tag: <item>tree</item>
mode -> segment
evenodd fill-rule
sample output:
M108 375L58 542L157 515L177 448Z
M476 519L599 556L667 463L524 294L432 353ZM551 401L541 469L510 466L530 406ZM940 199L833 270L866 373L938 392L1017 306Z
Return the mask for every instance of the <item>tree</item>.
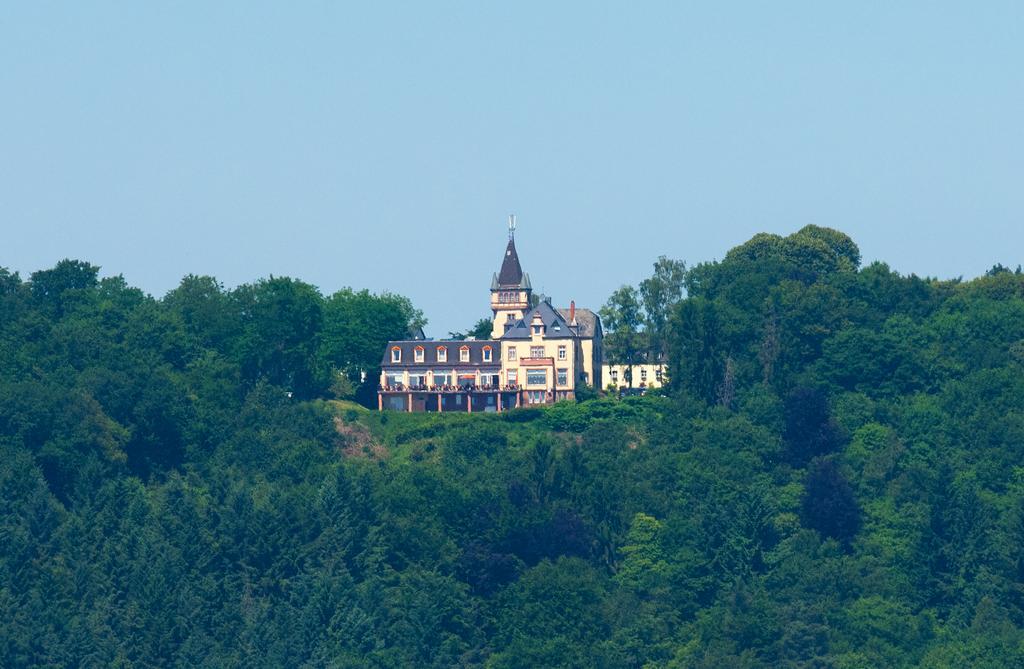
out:
M632 387L632 366L640 361L646 348L643 335L640 331L643 321L643 316L639 293L636 288L624 285L614 292L599 312L605 327L609 332L604 339L604 345L609 361L615 364L627 364L628 368L626 376L630 387Z
M198 276L190 274L183 278L177 287L166 294L161 302L165 308L180 318L188 332L199 340L202 345L226 354L230 352L234 338L238 337L241 324L241 303L233 298L220 282L209 276Z
M626 544L619 548L623 558L615 579L642 594L652 594L667 585L667 577L669 569L662 543L662 524L655 517L642 513L637 513L632 520L626 538Z
M77 301L81 299L84 293L97 286L99 267L79 260L64 259L51 269L34 272L30 276L31 293L39 303L45 305L60 318Z
M645 329L648 335L648 344L655 361L662 359L668 352L667 328L675 305L682 300L685 290L686 266L683 261L669 259L665 256L660 256L654 264L654 272L652 276L642 281L638 287L644 311Z
M10 295L15 293L21 285L21 280L18 272L11 273L6 267L0 267L0 296Z
M320 355L326 364L346 374L354 385L360 384L364 373L367 383L357 386L356 399L366 404L376 404L375 393L383 352L388 341L408 339L411 332L426 324L421 311L414 308L409 298L389 293L373 294L366 290L356 291L346 287L327 298L323 307L323 329L320 338Z
M670 357L670 379L674 387L684 390L709 403L714 403L721 383L724 379L725 357L721 350L718 312L715 303L704 298L696 297L681 302L674 311L671 332L671 349L674 355Z
M824 537L837 539L845 545L849 545L861 526L860 508L856 500L851 486L836 464L834 460L829 458L818 458L812 462L808 469L804 484L804 493L801 503L801 519L806 526L816 530Z
M490 339L494 322L488 318L480 318L468 332L448 332L448 338L452 340L457 340L474 339L481 340Z
M286 277L272 277L253 284L243 285L234 291L233 296L240 308L243 334L237 341L237 354L244 377L253 382L263 379L303 398L311 397L323 391L329 382L329 375L319 356L320 338L323 321L323 300L318 290L312 285Z
M830 414L827 394L819 387L797 386L787 395L784 401L785 430L783 436L787 445L790 462L797 466L801 466L813 458L830 453L838 449L842 442L842 431Z
M840 270L847 271L854 271L860 266L861 256L858 246L845 234L834 229L815 225L807 225L786 239L795 240L813 240L820 243L835 259L835 267Z

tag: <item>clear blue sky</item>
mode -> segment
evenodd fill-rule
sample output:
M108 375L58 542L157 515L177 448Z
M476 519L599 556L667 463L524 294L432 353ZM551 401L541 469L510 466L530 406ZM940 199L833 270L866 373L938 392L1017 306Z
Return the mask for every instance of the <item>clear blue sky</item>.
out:
M86 259L160 297L188 273L212 274L231 286L271 274L300 277L328 293L347 285L407 294L428 314L435 337L486 315L488 281L501 260L508 212L519 215L518 247L535 286L561 301L597 308L617 285L642 279L659 253L695 262L717 258L758 231L788 233L810 222L840 228L858 241L866 260L883 259L902 272L944 277L976 276L995 263L1024 263L1024 2L986 2L426 3L179 3L23 2L0 9L0 264L27 274L66 257Z

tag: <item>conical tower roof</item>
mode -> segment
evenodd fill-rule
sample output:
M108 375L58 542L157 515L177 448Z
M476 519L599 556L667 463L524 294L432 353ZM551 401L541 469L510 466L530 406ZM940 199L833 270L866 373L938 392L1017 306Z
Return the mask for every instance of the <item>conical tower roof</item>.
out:
M503 259L497 282L499 286L506 287L521 286L524 277L513 238L510 238Z

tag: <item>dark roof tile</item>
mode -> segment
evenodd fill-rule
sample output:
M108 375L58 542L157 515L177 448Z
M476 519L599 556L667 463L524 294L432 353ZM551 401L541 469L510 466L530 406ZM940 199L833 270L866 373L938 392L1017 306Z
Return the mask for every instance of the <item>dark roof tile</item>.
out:
M530 310L507 331L503 334L502 339L531 339L531 325L535 314L540 314L542 323L545 327L545 339L571 338L576 336L565 319L546 301L542 301L537 306Z
M515 245L514 240L510 238L503 259L500 271L498 275L497 282L500 287L519 287L523 282L524 277Z
M468 366L499 369L501 362L501 350L499 341L491 340L443 340L439 341L427 340L405 340L401 341L389 341L381 362L383 368L431 367L441 365L460 367ZM460 362L459 349L464 346L470 349L469 362ZM396 363L391 362L391 349L397 346L401 351L401 361ZM424 347L424 358L422 362L415 362L414 349L419 346ZM438 362L437 353L439 347L448 348L447 361ZM490 362L483 362L483 349L488 346L492 348L492 358Z
M579 329L578 333L581 337L588 338L594 337L596 333L603 333L599 316L593 311L589 309L576 307L576 318ZM557 312L567 321L569 321L570 315L570 308L560 308Z

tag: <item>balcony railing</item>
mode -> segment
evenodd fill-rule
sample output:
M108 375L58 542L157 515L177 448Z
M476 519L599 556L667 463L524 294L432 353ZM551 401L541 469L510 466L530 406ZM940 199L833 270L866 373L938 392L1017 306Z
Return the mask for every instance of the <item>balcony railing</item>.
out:
M520 384L486 385L467 384L459 385L408 385L399 383L392 385L379 385L378 392L420 392L443 393L488 392L515 392L521 389Z

